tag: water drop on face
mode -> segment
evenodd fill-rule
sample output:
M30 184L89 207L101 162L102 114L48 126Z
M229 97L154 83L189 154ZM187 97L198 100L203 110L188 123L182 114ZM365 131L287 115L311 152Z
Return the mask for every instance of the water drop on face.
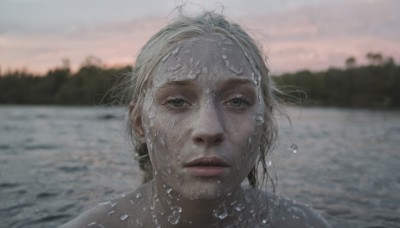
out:
M225 219L228 215L226 206L224 205L226 204L222 204L217 207L217 208L213 210L213 213L214 217L215 217L221 220Z
M205 74L209 73L208 72L208 68L207 67L203 67L202 69L202 73Z
M137 200L138 199L142 197L141 193L137 193L136 196Z
M292 143L289 148L289 152L290 151L295 154L298 152L298 148L297 144L293 143Z
M87 225L88 227L93 226L98 224L95 222L93 222Z
M234 208L237 212L238 212L242 211L245 207L246 206L240 203L239 203L235 205Z
M115 207L117 203L115 202L114 202L110 203L111 208L112 207Z
M126 214L125 214L121 216L120 219L122 221L126 220L129 216Z
M169 194L172 192L172 188L169 188L165 191Z
M267 219L263 219L262 222L264 224L268 223L267 222Z
M182 210L180 207L176 207L178 208L174 208L171 215L169 216L168 217L168 222L174 225L178 224L178 223L180 219L180 214Z
M272 161L270 160L269 159L266 163L266 164L268 167L272 166Z
M179 46L173 50L172 54L176 55L179 51L182 46Z
M260 126L264 123L264 119L263 116L260 115L255 118L256 122L257 127L258 126Z
M198 76L191 70L187 76L189 79L194 79Z
M222 59L226 60L227 58L228 57L224 54L220 57L222 57Z
M130 200L130 203L133 205L136 203L132 200Z
M113 210L109 212L106 214L109 216L115 213L115 210Z

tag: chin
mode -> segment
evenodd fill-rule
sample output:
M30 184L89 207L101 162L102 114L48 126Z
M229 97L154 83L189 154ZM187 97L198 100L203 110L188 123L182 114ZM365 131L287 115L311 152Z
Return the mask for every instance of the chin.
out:
M193 184L195 183L187 183L187 185L182 185L182 187L181 192L183 197L192 200L213 200L217 199L222 198L228 194L232 188L228 188L222 184L221 183L217 183L217 181L212 181L214 182L204 182Z

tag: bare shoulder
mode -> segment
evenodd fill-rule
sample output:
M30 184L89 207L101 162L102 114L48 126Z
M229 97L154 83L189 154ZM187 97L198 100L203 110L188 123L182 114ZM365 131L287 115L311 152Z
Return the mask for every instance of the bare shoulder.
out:
M61 226L60 228L69 228L90 227L106 227L112 225L112 222L104 219L108 215L110 215L114 212L110 209L111 207L113 202L109 201L108 202L102 203L97 206L90 209L69 222Z
M69 222L60 227L63 228L75 228L86 227L96 228L111 227L132 227L133 224L138 221L138 219L142 220L141 216L144 214L140 211L143 207L142 199L144 198L145 192L143 188L139 188L139 189L133 192L127 194L118 198L105 202L101 203L85 212Z
M283 227L286 228L294 227L299 228L303 227L312 228L329 228L330 226L327 222L321 215L314 211L308 206L304 204L288 198L272 195L268 195L268 199L271 210L272 217L271 219L272 223L272 227L277 228Z

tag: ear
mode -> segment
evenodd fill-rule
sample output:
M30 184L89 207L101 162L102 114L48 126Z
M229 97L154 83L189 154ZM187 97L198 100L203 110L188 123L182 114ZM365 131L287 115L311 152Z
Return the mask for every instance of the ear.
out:
M142 115L140 107L140 105L139 105L133 101L129 103L129 119L130 117L132 131L134 136L139 142L143 144L146 143L145 136L145 134L142 121Z

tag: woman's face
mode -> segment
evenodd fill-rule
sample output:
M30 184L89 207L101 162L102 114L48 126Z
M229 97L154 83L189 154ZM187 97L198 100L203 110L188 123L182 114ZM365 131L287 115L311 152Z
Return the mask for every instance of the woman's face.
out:
M237 189L253 167L259 151L259 145L264 117L264 104L258 80L243 52L239 47L229 40L221 36L207 36L184 41L161 62L153 75L150 87L146 91L141 117L141 126L144 130L150 157L155 171L154 175L157 185L172 189L189 199L214 199L231 193Z

